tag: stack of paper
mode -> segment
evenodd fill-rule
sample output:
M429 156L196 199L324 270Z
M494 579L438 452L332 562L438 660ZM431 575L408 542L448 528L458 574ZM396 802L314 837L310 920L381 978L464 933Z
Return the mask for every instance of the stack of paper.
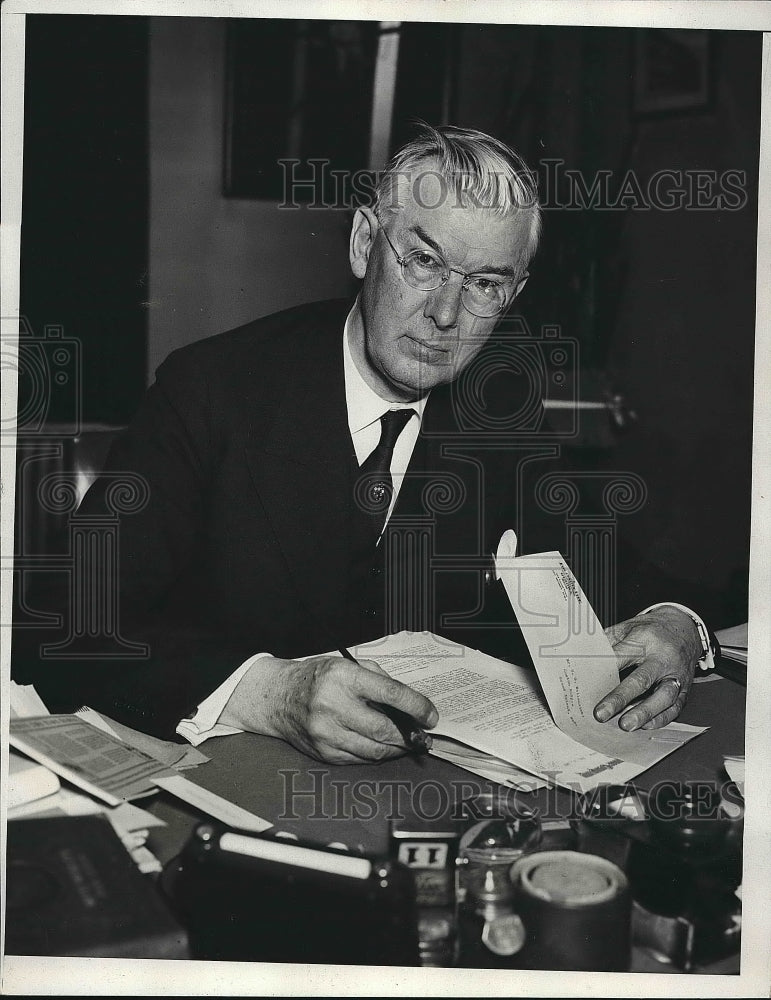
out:
M674 723L664 729L630 734L622 732L614 722L608 723L608 750L588 746L561 730L554 721L533 672L428 633L403 632L356 648L356 657L375 659L387 673L431 698L439 713L439 721L431 735L448 738L483 754L473 757L473 769L456 753L453 762L472 770L509 764L508 777L518 783L523 770L547 782L584 792L601 783L625 783L703 730ZM440 756L450 759L444 741L436 740ZM593 733L592 742L601 744Z
M748 622L734 627L717 631L715 635L720 645L721 655L746 666L748 658Z
M9 755L9 774L7 788L7 806L10 811L19 806L37 802L54 794L60 789L60 781L54 773L42 765L21 756L11 751Z
M745 767L745 756L727 755L724 758L724 766L729 778L733 781L742 797L744 797Z
M126 801L113 805L68 787L63 787L54 769L45 764L11 751L9 781L8 820L18 820L104 814L142 874L161 870L160 863L147 847L146 842L151 828L166 825L162 820ZM12 681L10 705L12 720L41 719L44 728L50 715L32 686L21 686ZM109 724L97 713L85 709L87 719L93 726L109 728ZM16 782L21 786L15 791Z
M87 720L72 713L10 720L9 741L14 748L49 768L63 778L94 797L111 806L156 793L153 776L172 772L161 762L142 750L129 746L115 736L96 728Z
M545 786L546 782L506 761L448 738L431 733L433 743L431 751L434 755L493 782L511 787L520 791L533 791Z
M232 826L260 833L272 824L185 779L179 772L206 762L209 758L192 746L163 741L131 729L84 706L74 715L51 716L32 686L22 686L11 682L11 743L20 753L11 752L12 780L15 773L34 776L34 795L25 779L26 795L9 796L9 821L29 818L105 814L142 873L160 870L160 864L145 844L151 828L165 825L163 821L129 801L156 793L159 787ZM60 777L81 790L60 786Z
M69 715L49 715L11 719L9 741L14 748L46 767L96 800L114 809L155 793L159 787L232 826L254 832L269 829L271 823L190 782L179 772L179 768L207 758L194 748L165 743L128 729L89 710ZM166 762L179 757L170 768Z

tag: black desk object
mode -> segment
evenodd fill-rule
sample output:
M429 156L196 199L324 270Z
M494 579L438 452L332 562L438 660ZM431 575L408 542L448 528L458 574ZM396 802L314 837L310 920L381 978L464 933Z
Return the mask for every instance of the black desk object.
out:
M344 964L405 966L419 966L416 907L411 872L387 859L368 860L337 850L323 850L278 838L241 836L218 824L200 823L179 857L165 867L161 887L189 934L192 957L210 960L251 961L339 965Z
M100 816L16 820L8 824L6 879L6 926L5 949L8 954L121 958L188 958L187 933L176 923L151 883L138 870L108 821Z

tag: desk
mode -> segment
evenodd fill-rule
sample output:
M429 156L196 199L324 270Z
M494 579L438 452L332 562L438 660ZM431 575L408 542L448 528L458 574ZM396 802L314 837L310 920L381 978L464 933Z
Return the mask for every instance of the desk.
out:
M405 757L370 765L326 765L313 760L281 741L249 733L215 739L203 746L211 761L186 776L275 824L276 828L320 844L345 843L350 849L385 853L388 848L389 817L394 807L419 795L424 813L450 807L477 790L489 790L490 782L434 757ZM663 781L705 781L721 786L728 780L723 769L723 756L744 754L745 688L727 679L718 677L694 685L681 721L711 728L641 775L635 783L646 791ZM165 794L150 807L168 826L152 832L150 847L164 864L178 852L199 817ZM570 813L571 795L565 791L550 789L524 795L524 801L541 809L544 817ZM677 970L636 955L633 970L669 972ZM738 970L738 955L731 964L704 971L725 972Z
M212 759L196 771L186 772L188 778L302 838L321 844L337 841L370 852L386 852L388 845L388 815L392 801L422 786L422 808L429 813L440 806L440 786L469 796L475 785L489 787L489 782L435 757L403 757L375 764L357 765L328 765L314 760L280 740L247 733L211 740L200 748ZM744 754L745 689L727 679L717 677L694 685L679 721L711 728L639 776L635 783L646 791L662 781L706 781L721 785L728 780L723 769L723 756ZM151 809L169 824L155 833L150 845L163 863L175 854L198 817L164 793ZM570 807L571 797L567 791L550 789L524 795L524 801L546 811ZM348 808L357 789L361 800L356 810ZM377 806L367 805L372 798Z

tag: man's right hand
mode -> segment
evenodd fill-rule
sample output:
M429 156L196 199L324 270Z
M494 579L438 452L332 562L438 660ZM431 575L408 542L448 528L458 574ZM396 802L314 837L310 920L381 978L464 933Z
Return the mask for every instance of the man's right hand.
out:
M220 716L219 722L244 730L282 738L306 754L328 763L357 763L381 760L402 755L408 750L395 724L382 712L372 706L377 703L398 709L414 718L421 727L431 728L437 724L438 713L432 702L415 690L387 675L374 660L361 660L358 664L337 656L320 656L300 661L268 657L257 660L242 678Z

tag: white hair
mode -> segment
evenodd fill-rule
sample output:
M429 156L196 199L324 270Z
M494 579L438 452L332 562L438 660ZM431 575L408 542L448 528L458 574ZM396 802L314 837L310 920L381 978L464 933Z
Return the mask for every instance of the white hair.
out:
M541 214L535 177L524 161L515 151L499 140L480 131L447 125L436 128L421 122L419 134L396 153L380 177L376 188L373 208L377 215L398 210L397 180L401 176L412 175L417 167L430 161L432 170L450 187L460 207L484 207L501 216L517 210L528 209L532 214L528 259L536 252L541 232Z

